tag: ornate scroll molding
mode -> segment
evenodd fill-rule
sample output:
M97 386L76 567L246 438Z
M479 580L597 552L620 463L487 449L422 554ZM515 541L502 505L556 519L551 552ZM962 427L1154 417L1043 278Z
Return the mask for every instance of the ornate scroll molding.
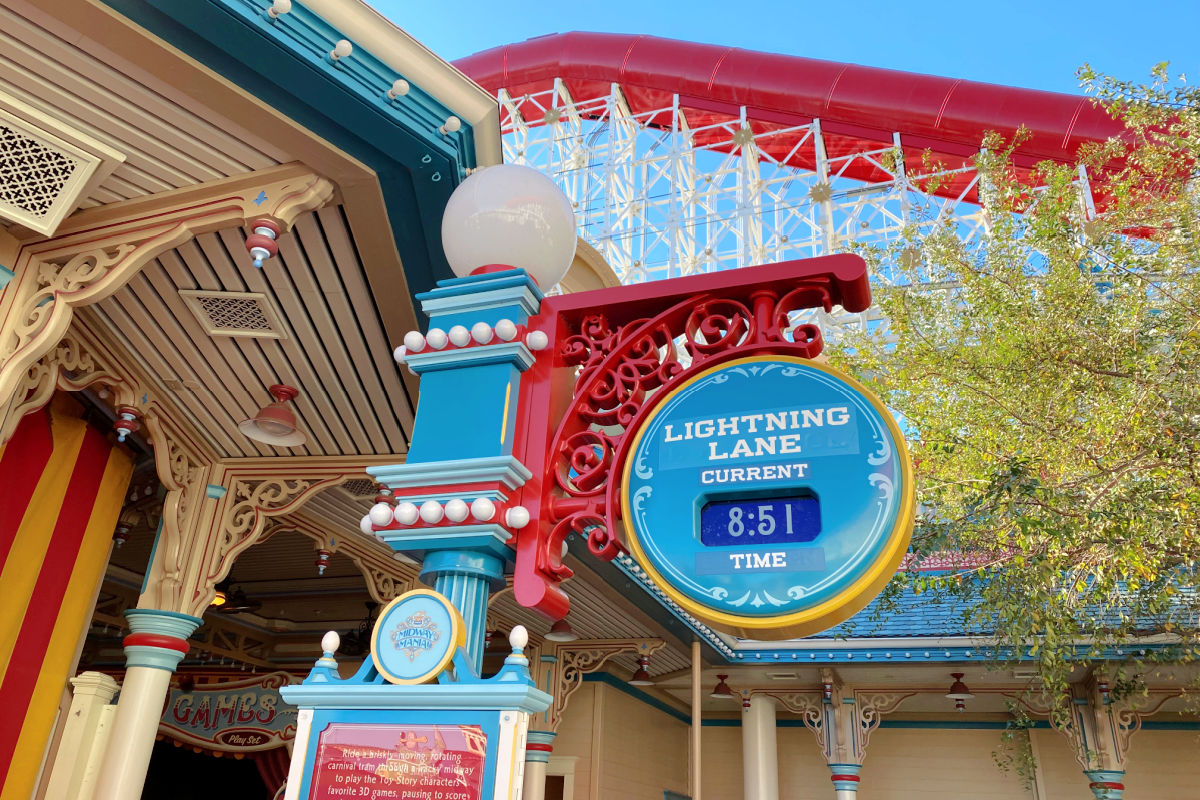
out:
M558 661L553 664L550 683L554 700L549 712L549 730L555 732L572 695L582 683L584 675L598 671L609 658L627 652L634 652L640 655L650 655L662 648L665 643L658 639L607 639L560 643L551 651ZM543 652L549 650L544 643Z
M1083 770L1125 770L1131 736L1139 729L1144 719L1156 713L1169 701L1182 695L1178 690L1151 691L1143 695L1114 700L1108 689L1109 682L1104 673L1096 671L1085 682L1072 685L1070 695L1062 697L1062 703L1068 706L1067 714L1056 714L1053 698L1037 697L1027 694L1005 694L1035 714L1048 717L1052 726L1069 740L1077 761Z
M325 205L334 195L334 185L298 163L80 212L63 224L53 239L23 241L14 268L15 276L0 296L0 399L14 396L25 372L54 348L68 331L75 309L101 301L122 287L152 259L202 233L248 224L253 219L270 218L286 230L300 213Z
M821 330L812 323L793 325L793 312L814 308L865 308L870 299L865 263L857 256L846 254L727 273L693 276L671 284L647 284L609 289L602 312L585 295L547 297L530 327L547 335L552 359L535 368L535 379L522 381L520 408L531 409L520 460L538 477L519 498L538 523L516 536L516 584L521 603L552 619L563 618L569 611L569 599L559 586L572 572L562 561L562 543L572 532L582 536L594 555L609 561L621 553L617 468L629 443L626 431L663 393L702 369L735 357L776 353L816 358L822 349Z
M185 487L180 485L180 505L164 507L168 522L173 511L179 514L174 527L164 526L147 591L139 605L200 615L211 600L214 585L224 577L239 554L262 539L270 521L293 513L312 497L327 488L362 476L367 466L398 460L396 455L356 457L233 459L215 464ZM399 588L392 574L377 566L377 574L368 580L378 592L392 593Z
M366 581L370 596L377 602L385 603L418 585L418 571L416 567L396 560L392 549L379 541L354 533L335 533L328 526L301 513L294 513L270 521L258 541L263 541L274 533L282 531L294 531L312 539L319 549L346 555L359 569Z
M825 688L816 692L788 692L752 689L747 694L771 696L787 710L798 715L814 736L828 764L863 764L871 734L881 723L883 716L894 712L905 699L914 696L916 692L883 692L871 690L854 690L844 686L832 669L822 669L822 678Z
M102 386L114 395L116 405L134 406L139 396L144 393L139 380L123 369L113 356L86 327L78 323L70 328L51 350L31 365L21 375L14 392L8 400L0 426L0 445L11 437L22 417L45 406L50 400L56 389L76 391L95 386Z
M797 715L814 736L823 752L826 748L826 731L824 723L824 707L820 692L790 692L752 689L745 692L746 696L760 695L772 697L786 710Z

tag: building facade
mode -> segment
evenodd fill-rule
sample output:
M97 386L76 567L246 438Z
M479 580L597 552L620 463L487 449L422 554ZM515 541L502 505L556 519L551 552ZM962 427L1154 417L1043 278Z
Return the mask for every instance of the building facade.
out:
M1015 115L973 120L928 78L929 108L897 108L861 88L887 76L860 74L855 94L822 93L826 65L770 62L812 77L811 87L740 98L737 59L707 88L671 71L707 49L579 33L483 54L452 67L360 1L7 0L0 9L0 589L8 604L2 631L1 798L153 798L188 769L195 783L253 761L259 778L233 778L247 797L275 797L295 732L272 691L309 671L327 629L342 632L339 667L347 675L362 658L377 606L420 584L420 566L359 529L379 490L368 469L404 463L412 444L421 382L392 356L410 331L429 331L416 296L452 275L441 246L441 214L453 190L474 171L506 160L547 168L573 199L582 237L561 294L834 253L856 233L886 236L886 214L922 205L958 215L965 235L980 228L970 176L930 194L876 152L894 146L910 158L932 146L963 169L979 125L1017 123ZM986 634L956 629L952 610L904 597L900 610L804 639L768 644L717 633L666 597L625 551L603 561L576 535L565 543L569 631L526 606L510 584L488 603L484 673L500 669L507 631L525 625L534 680L555 698L526 745L526 798L1034 797L1197 797L1196 720L1180 694L1190 671L1148 677L1146 697L1113 701L1100 665L1081 667L1071 722L1053 729L1023 692L1034 678L1019 662L994 670ZM1038 156L1067 158L1079 141L1108 135L1077 99L1039 94ZM816 315L827 332L872 316ZM1014 729L1013 707L1024 702L1034 724ZM646 136L668 142L669 158L647 153ZM555 47L589 54L572 67ZM974 109L985 90L961 87Z

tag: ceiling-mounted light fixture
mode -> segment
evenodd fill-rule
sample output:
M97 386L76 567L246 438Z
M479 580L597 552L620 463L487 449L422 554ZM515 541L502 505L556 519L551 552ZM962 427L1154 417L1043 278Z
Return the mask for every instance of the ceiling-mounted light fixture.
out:
M261 408L255 417L242 421L239 425L239 431L249 438L264 443L281 447L296 447L305 443L306 435L297 428L295 413L285 405L299 395L298 390L286 385L279 384L270 386L268 390L275 402Z
M262 606L262 601L254 598L250 598L240 586L227 593L225 602L217 610L223 614L234 614L244 612L251 612L259 610Z
M642 655L638 657L638 668L628 682L630 685L641 686L649 686L655 684L648 673L649 659L648 655Z
M548 633L543 637L547 640L557 642L568 642L577 640L581 637L575 632L574 632L569 622L564 618L554 622Z
M278 251L277 239L281 232L281 226L269 219L258 219L249 224L253 232L245 239L245 246L252 257L254 268L262 268L264 260L274 256Z
M711 699L726 700L731 700L735 699L734 693L726 682L726 678L730 677L726 674L717 675L719 681L710 695Z
M141 427L138 421L139 413L135 408L128 406L120 406L117 410L118 418L113 424L114 429L118 435L118 442L125 442L127 436L138 431Z
M210 607L217 609L226 604L228 600L228 595L231 588L231 580L227 577L223 580L215 585L215 594L213 598L210 602Z
M968 687L962 680L964 673L951 673L954 680L948 692L944 697L955 700L956 711L963 712L965 709L965 701L974 698Z

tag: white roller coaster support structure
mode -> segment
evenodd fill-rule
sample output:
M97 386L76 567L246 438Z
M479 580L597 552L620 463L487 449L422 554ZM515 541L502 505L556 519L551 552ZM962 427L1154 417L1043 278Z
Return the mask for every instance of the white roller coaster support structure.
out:
M553 89L515 98L500 89L505 160L532 166L554 177L575 207L580 235L603 254L624 284L847 251L851 243L871 245L918 239L948 220L968 244L988 235L990 224L980 206L966 200L979 181L973 167L920 173L904 162L900 133L893 133L891 146L829 157L818 119L806 125L788 126L749 122L747 109L695 127L688 121L677 94L669 107L632 114L619 85L612 84L606 96L573 98L562 80L556 78ZM875 310L860 314L816 315L829 338L836 339L839 327L881 322ZM863 159L887 178L871 183L845 176L850 166ZM952 197L924 192L918 187L953 177L962 190ZM1081 212L1089 217L1095 214L1086 174L1080 166ZM813 170L791 166L800 154L808 154ZM891 282L895 276L884 270L874 281Z

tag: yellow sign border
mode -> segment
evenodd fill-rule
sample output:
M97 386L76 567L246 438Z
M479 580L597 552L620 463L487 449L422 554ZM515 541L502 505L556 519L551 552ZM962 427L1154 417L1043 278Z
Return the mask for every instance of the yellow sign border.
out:
M372 630L370 653L372 661L377 671L390 683L398 685L412 685L425 683L437 677L450 664L457 649L466 645L466 626L461 614L449 599L432 589L418 588L409 591L395 598L386 605L379 615ZM377 647L382 623L395 606L415 596L425 596L431 598L446 608L451 620L450 642L445 653L434 668L419 676L411 678L402 678L389 673L382 664L377 654Z
M878 398L857 380L843 372L807 359L786 355L758 355L733 359L703 370L664 394L636 431L626 454L621 476L620 500L623 526L627 542L636 560L656 585L683 609L717 629L743 638L774 640L804 637L826 630L852 617L879 594L897 570L908 548L915 520L915 483L906 441L891 414ZM641 438L654 418L676 394L712 373L741 364L765 361L785 361L816 369L844 382L866 399L877 411L893 437L901 463L902 495L896 523L888 535L888 542L881 554L860 578L837 594L812 609L771 617L755 617L730 613L706 606L683 594L662 577L646 557L633 524L628 486L630 473Z

